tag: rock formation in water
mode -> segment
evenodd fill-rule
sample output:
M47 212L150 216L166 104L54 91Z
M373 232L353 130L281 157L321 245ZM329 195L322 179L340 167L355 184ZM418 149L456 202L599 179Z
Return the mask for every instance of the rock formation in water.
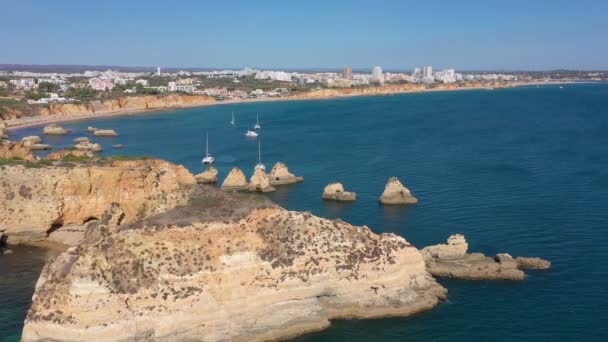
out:
M44 126L43 133L46 135L65 135L69 133L69 131L55 124L51 124L45 127Z
M34 144L41 143L42 141L42 139L38 136L26 136L21 139L21 141L25 143L27 147L28 146Z
M234 167L229 173L222 184L220 188L224 191L238 191L247 189L248 185L245 174L238 168Z
M277 190L270 185L270 181L264 170L260 169L261 168L256 168L253 174L250 179L248 186L248 191L263 192L272 192Z
M289 172L288 168L285 164L281 162L277 162L272 169L268 177L269 177L270 185L274 186L279 185L290 184L299 182L303 181L303 177L297 176Z
M90 142L90 139L87 137L81 137L73 139L73 142L77 143L86 142Z
M49 233L66 226L81 225L91 220L98 219L112 203L117 203L125 213L124 222L131 222L182 204L187 200L190 186L195 183L194 177L183 167L160 160L139 160L137 161L103 161L79 165L61 166L59 165L40 168L33 168L20 165L6 165L0 173L0 215L0 227L5 228L9 243L26 243L45 239Z
M210 184L217 183L217 178L218 172L216 168L214 167L209 167L208 169L194 176L197 182L197 183L204 184Z
M411 193L409 189L402 185L402 184L397 177L391 177L387 182L384 191L379 199L382 204L415 204L419 201Z
M468 245L463 235L456 234L449 237L447 244L441 244L423 248L422 251L427 267L430 273L435 276L461 279L482 280L523 280L526 274L520 269L529 268L545 269L550 267L550 262L539 258L519 258L515 259L508 254L504 253L499 254L492 258L479 253L467 253Z
M188 204L136 223L117 225L123 213L114 206L99 221L92 223L80 245L58 256L43 268L24 327L22 341L121 341L134 340L163 341L167 340L260 341L283 339L328 327L333 318L366 318L408 315L434 307L447 293L427 272L421 253L405 240L393 234L376 234L366 227L355 227L341 221L330 221L305 213L286 211L259 197L223 193L209 187L200 187Z
M118 136L118 134L115 130L111 129L106 129L104 130L97 130L92 133L96 136Z
M92 133L93 132L97 131L98 129L98 128L90 126L88 126L87 129L87 131Z
M83 141L76 144L74 147L79 150L82 150L94 152L99 152L103 150L100 144L94 143L91 142L87 140L88 141Z
M322 196L322 198L327 200L344 201L356 201L356 192L351 192L345 191L341 183L329 183L324 189Z
M30 148L23 142L12 142L4 142L0 143L0 159L9 159L16 158L31 161L36 160L36 157L32 153Z

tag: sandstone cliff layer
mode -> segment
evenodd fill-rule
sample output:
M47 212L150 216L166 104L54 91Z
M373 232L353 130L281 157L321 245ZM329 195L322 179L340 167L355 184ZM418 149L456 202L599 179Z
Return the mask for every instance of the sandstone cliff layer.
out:
M221 192L202 186L189 204L136 223L117 226L114 217L121 214L115 210L93 225L80 245L59 256L45 267L36 287L36 293L25 323L22 341L67 340L73 341L180 340L232 341L259 341L280 339L325 328L335 318L364 318L410 314L433 307L447 293L426 271L422 254L404 239L392 234L374 234L368 227L355 227L341 221L332 221L316 217L308 213L290 212L254 196Z

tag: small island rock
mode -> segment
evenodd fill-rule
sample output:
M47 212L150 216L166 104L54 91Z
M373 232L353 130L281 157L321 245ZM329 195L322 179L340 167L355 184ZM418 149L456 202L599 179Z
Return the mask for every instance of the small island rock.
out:
M84 150L94 152L99 152L103 150L101 146L102 145L100 145L96 143L92 143L88 141L84 142L81 142L75 145L74 147L79 150Z
M92 133L96 136L118 136L118 133L115 131L111 129L107 129L105 130L97 130Z
M42 141L42 139L38 136L26 136L21 139L21 141L25 143L26 146L30 146L34 144L41 143Z
M94 132L98 130L97 128L89 126L87 129L88 132Z
M290 184L299 182L303 181L303 177L295 176L294 174L290 173L288 168L285 164L281 162L277 162L272 169L268 177L269 177L270 185L279 185Z
M411 193L409 189L402 185L402 184L397 177L391 177L387 182L384 191L380 197L380 202L383 204L415 204L419 201Z
M218 173L217 169L213 167L209 167L208 169L194 176L197 182L197 183L204 184L208 184L217 183L217 177Z
M234 167L227 176L223 183L222 182L221 189L224 191L231 191L246 190L248 185L247 182L246 177L242 171L238 168Z
M344 201L356 201L356 192L351 192L345 191L341 183L329 183L324 189L322 196L322 198L327 200Z
M269 192L276 191L276 189L270 185L269 179L264 170L257 168L254 172L250 179L250 182L247 188L251 191L265 192Z
M69 133L69 131L55 124L51 124L45 127L44 126L43 133L46 135L65 135Z
M86 142L90 142L90 139L87 137L81 137L74 139L73 142L77 143Z

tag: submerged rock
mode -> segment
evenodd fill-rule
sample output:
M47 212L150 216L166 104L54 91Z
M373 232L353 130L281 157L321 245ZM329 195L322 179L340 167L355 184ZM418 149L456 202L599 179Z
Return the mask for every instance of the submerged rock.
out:
M303 181L303 177L295 176L294 174L290 173L288 168L285 164L281 162L277 162L272 169L269 175L268 174L270 185L277 185L290 184L299 182Z
M197 183L204 184L208 184L217 183L217 177L218 173L217 169L213 167L209 167L208 169L194 176L197 182Z
M447 244L442 244L426 247L421 250L425 260L427 268L431 274L435 276L461 279L480 280L524 280L525 274L520 269L532 264L539 265L550 265L550 262L537 258L517 258L523 260L520 262L507 253L501 253L492 258L479 253L467 253L468 245L463 235L456 234L449 237ZM527 262L531 259L536 260Z
M118 136L118 133L115 131L111 129L107 129L105 130L97 130L92 133L96 136Z
M248 186L248 191L265 192L272 192L277 190L270 185L270 181L264 170L257 168L254 172L250 179Z
M115 144L111 146L114 148L119 149L124 147L124 145L120 144Z
M65 135L69 133L69 131L55 124L51 124L45 127L44 126L43 133L46 135Z
M201 197L192 199L190 204L140 222L111 228L104 217L88 231L80 245L58 256L43 268L23 330L22 341L60 340L65 341L125 341L141 339L152 341L176 340L241 341L279 340L328 327L332 319L406 316L431 308L446 296L446 290L429 275L419 251L404 239L393 234L376 234L366 227L355 227L341 221L331 221L300 212L291 212L275 206L260 206L260 198L219 192L206 186Z
M549 269L551 266L551 262L548 261L540 258L534 257L518 257L514 260L517 262L519 268L524 269L540 269L538 270Z
M411 193L409 189L402 185L402 184L397 177L391 177L387 182L384 191L379 199L382 204L416 204L418 201Z
M344 201L356 201L356 192L351 192L345 191L341 183L329 183L324 189L322 196L322 198L327 200Z
M222 182L221 189L224 191L232 191L247 190L248 185L245 174L238 168L234 167L227 176L223 183Z

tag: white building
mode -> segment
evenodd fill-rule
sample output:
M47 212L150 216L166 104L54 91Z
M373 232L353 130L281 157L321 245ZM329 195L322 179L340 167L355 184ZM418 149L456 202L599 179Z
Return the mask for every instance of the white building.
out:
M161 76L161 68L159 67L157 67L157 76Z
M379 82L383 82L383 75L382 68L379 66L374 66L372 69L372 81Z

